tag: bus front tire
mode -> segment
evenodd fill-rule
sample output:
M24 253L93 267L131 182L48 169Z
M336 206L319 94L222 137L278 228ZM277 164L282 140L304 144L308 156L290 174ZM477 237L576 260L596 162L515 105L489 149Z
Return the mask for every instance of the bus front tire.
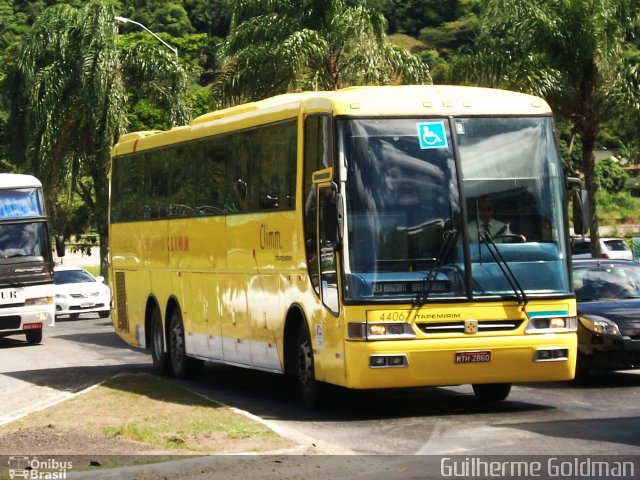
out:
M42 340L43 336L43 332L42 329L36 329L32 330L29 330L25 332L26 339L27 343L31 345L36 344L40 344Z
M170 363L168 354L164 350L164 338L163 327L160 312L155 308L151 316L151 332L152 334L150 347L154 370L161 375L165 375L170 373Z
M473 384L472 387L475 394L478 399L483 402L496 402L505 400L509 395L511 388L511 383L499 383L497 384Z
M186 356L184 327L179 309L175 309L171 315L170 332L169 341L170 339L170 351L171 365L175 376L179 378L192 378L199 373L204 362L201 360Z
M324 402L325 385L315 379L314 361L311 341L304 325L301 326L298 332L296 355L296 371L297 381L300 391L303 403L308 408L317 408L322 406Z

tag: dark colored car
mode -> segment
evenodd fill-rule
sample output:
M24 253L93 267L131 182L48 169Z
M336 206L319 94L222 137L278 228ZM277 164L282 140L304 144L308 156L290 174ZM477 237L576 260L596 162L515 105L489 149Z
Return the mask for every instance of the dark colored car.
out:
M584 377L591 369L616 370L640 368L640 264L631 260L573 260L573 272L574 286L578 303L578 355L576 373L576 378Z

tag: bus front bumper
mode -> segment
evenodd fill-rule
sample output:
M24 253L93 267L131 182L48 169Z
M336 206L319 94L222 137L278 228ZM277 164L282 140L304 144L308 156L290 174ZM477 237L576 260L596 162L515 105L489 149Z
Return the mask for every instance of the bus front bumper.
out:
M424 339L396 341L347 342L345 346L346 371L346 387L360 389L394 388L455 385L464 384L539 382L572 380L575 374L577 340L575 332L549 335L522 335L515 337L492 337L488 336L469 338Z

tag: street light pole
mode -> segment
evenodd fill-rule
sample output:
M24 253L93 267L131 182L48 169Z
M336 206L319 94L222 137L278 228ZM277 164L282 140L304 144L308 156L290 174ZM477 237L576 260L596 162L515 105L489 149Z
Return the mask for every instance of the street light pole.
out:
M115 20L116 20L122 23L131 23L136 25L140 27L150 34L165 46L171 50L175 55L177 59L178 56L178 52L177 48L172 46L165 41L152 31L143 24L125 17L119 16L115 16Z

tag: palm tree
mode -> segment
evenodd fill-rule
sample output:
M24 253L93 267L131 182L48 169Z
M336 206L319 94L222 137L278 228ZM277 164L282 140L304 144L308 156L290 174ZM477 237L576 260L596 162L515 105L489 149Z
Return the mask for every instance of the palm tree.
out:
M489 0L484 8L479 36L473 61L465 64L466 79L490 86L501 86L531 92L547 99L557 114L569 120L582 142L582 166L586 188L588 193L593 255L598 256L598 222L595 197L597 188L594 171L594 149L602 122L638 110L640 103L640 79L637 69L625 56L626 43L640 23L638 0L541 0L537 1L507 0Z
M221 105L225 105L264 98L274 94L308 89L315 90L330 90L356 84L386 84L395 82L422 83L431 81L427 67L422 61L405 50L393 46L385 41L386 22L381 13L365 7L365 1L351 0L226 0L232 20L230 33L225 42L225 59L220 77L214 85L214 95Z
M49 8L35 21L31 31L22 42L16 62L6 79L11 118L9 125L12 130L12 150L16 163L41 178L46 188L49 212L55 211L59 188L67 188L69 195L76 191L93 212L100 240L101 273L106 276L108 240L107 236L108 174L110 163L110 149L127 125L126 111L127 91L137 85L144 85L145 93L153 100L168 107L173 122L185 121L187 114L182 95L186 89L186 75L173 54L159 48L137 47L120 58L117 46L117 26L112 5L100 1L92 1L79 10L62 3ZM64 225L57 225L58 229L64 232Z

